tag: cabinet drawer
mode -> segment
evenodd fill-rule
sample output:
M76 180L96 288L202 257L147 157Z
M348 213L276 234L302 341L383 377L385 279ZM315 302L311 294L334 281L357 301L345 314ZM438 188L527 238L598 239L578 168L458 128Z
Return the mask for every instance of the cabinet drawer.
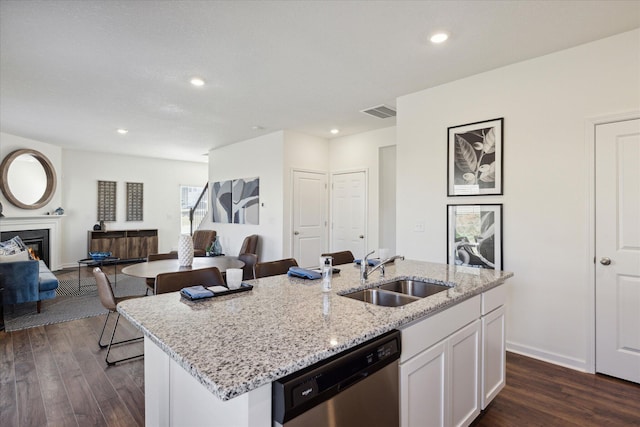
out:
M481 305L482 315L486 315L500 306L504 305L506 302L507 293L506 289L506 285L503 284L487 291L482 294L482 303Z
M456 331L472 322L480 317L480 312L481 296L477 295L432 316L415 322L401 329L402 337L402 351L400 363L406 361L441 340L449 336Z

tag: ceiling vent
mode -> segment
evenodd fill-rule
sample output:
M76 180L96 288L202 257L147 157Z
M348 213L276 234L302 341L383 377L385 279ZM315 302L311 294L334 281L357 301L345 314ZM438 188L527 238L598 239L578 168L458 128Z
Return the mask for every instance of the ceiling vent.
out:
M396 111L391 107L384 105L380 105L373 107L360 111L363 113L382 119L396 116Z

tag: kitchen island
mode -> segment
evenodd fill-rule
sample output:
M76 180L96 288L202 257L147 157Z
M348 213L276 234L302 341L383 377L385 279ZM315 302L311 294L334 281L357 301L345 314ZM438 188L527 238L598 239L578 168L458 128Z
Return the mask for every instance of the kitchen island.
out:
M187 425L200 423L208 425L271 425L271 382L332 356L391 330L404 328L449 309L501 285L512 273L405 260L387 266L384 279L376 271L364 286L359 281L359 267L342 264L340 273L333 276L331 293L323 293L320 280L313 281L282 276L275 276L249 281L254 287L252 291L192 302L184 299L176 292L125 301L118 305L118 311L145 334L145 408L147 425ZM450 286L447 290L401 307L382 307L340 296L345 293L391 281L395 278L425 279Z

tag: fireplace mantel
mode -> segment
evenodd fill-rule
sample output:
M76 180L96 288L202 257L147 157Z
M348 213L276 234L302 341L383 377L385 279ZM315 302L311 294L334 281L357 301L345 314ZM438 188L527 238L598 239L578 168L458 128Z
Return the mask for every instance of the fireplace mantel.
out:
M0 218L0 232L9 231L16 231L36 229L49 229L50 259L50 270L61 270L61 220L66 215L35 215L33 216L11 217L4 217Z

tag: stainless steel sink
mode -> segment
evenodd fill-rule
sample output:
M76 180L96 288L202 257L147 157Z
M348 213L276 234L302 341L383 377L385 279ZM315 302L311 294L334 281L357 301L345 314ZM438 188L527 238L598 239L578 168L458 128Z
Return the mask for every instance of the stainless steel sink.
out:
M381 306L394 307L398 307L438 293L449 289L449 286L419 280L402 279L381 285L375 288L362 290L343 295L343 296Z
M395 292L422 298L447 290L449 287L445 285L441 285L423 281L411 280L406 279L404 280L399 280L382 285L378 288Z
M346 297L370 303L381 306L395 307L401 306L420 299L420 298L400 293L386 291L378 289L367 289L343 295Z

